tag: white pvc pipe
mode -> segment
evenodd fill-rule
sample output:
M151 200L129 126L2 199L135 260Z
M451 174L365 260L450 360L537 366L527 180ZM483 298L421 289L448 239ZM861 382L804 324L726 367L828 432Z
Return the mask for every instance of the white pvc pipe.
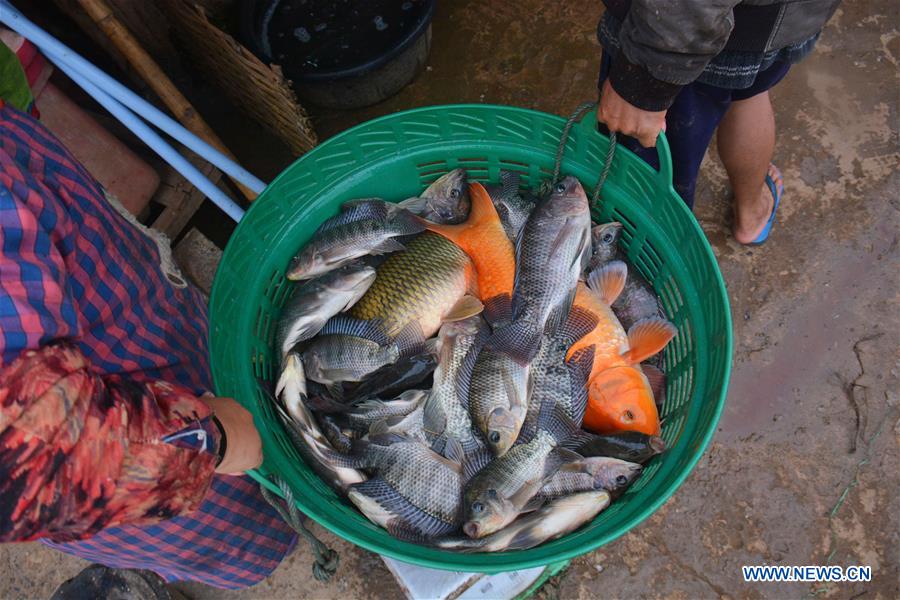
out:
M60 67L68 76L169 164L178 171L192 184L236 222L240 221L245 211L213 183L191 163L173 148L157 133L132 112L64 63L58 63ZM54 59L52 54L47 56Z
M196 153L232 178L258 194L265 190L266 184L226 156L186 129L167 115L112 78L23 16L6 0L0 0L0 21L28 39L71 77L72 73L76 73L106 94L135 112Z

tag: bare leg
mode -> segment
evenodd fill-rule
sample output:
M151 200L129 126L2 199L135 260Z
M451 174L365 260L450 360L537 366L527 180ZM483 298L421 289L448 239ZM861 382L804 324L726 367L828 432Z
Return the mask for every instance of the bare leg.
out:
M771 165L775 141L775 127L774 116L768 91L745 100L733 102L719 125L717 136L718 152L726 170L734 192L734 211L735 215L733 232L736 240L743 244L751 242L761 233L773 209L774 199L771 192L764 182L767 172L774 178L777 173Z

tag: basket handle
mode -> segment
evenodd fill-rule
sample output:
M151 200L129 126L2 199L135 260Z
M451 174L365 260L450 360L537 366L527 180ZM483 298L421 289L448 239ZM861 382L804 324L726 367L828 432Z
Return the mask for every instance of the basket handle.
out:
M658 156L659 168L655 176L655 181L659 190L667 193L673 190L673 166L670 148L665 132L661 130L658 136L655 148ZM582 130L582 134L587 136L596 135L608 140L609 138L597 130L596 122L596 106L581 118L580 126Z

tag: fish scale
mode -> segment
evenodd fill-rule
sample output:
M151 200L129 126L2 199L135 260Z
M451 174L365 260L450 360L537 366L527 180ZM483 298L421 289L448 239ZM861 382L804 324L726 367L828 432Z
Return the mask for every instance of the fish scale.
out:
M397 492L423 512L451 525L458 524L462 485L460 473L428 448L413 440L394 442L388 446L373 444L368 445L368 454L365 458L367 464L371 465L380 477L389 483Z
M461 249L441 236L430 232L425 232L408 243L406 250L392 255L378 267L375 281L366 293L351 310L351 315L364 320L380 319L387 334L395 337L410 321L419 321L426 338L432 336L437 330L443 317L469 289L474 273L471 261Z

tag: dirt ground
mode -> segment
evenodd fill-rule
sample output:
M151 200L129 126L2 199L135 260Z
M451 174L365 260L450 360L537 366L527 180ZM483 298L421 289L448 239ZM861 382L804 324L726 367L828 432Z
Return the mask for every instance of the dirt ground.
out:
M900 598L900 505L896 496L900 487L900 362L898 358L898 246L900 186L898 171L898 64L900 49L896 4L888 0L846 1L827 27L813 55L796 67L773 92L779 134L775 159L785 176L786 194L770 242L759 248L740 247L731 237L728 181L714 150L703 165L695 212L715 251L729 289L735 329L734 370L726 409L714 440L690 478L658 513L623 538L579 559L539 592L542 598L647 597L686 598ZM433 49L427 70L401 94L373 108L348 113L313 111L322 139L367 118L409 107L450 102L486 102L524 106L565 115L584 100L594 98L599 49L594 36L601 3L585 0L561 3L456 1L440 3L434 26ZM310 554L301 546L268 580L251 589L227 593L197 585L178 586L192 598L396 598L400 590L378 558L316 529L342 556L341 572L327 585L310 577ZM0 547L0 598L44 597L87 563L32 544ZM871 565L874 579L867 583L801 584L747 584L741 578L740 565ZM284 164L259 152L244 162L263 173L277 172Z

